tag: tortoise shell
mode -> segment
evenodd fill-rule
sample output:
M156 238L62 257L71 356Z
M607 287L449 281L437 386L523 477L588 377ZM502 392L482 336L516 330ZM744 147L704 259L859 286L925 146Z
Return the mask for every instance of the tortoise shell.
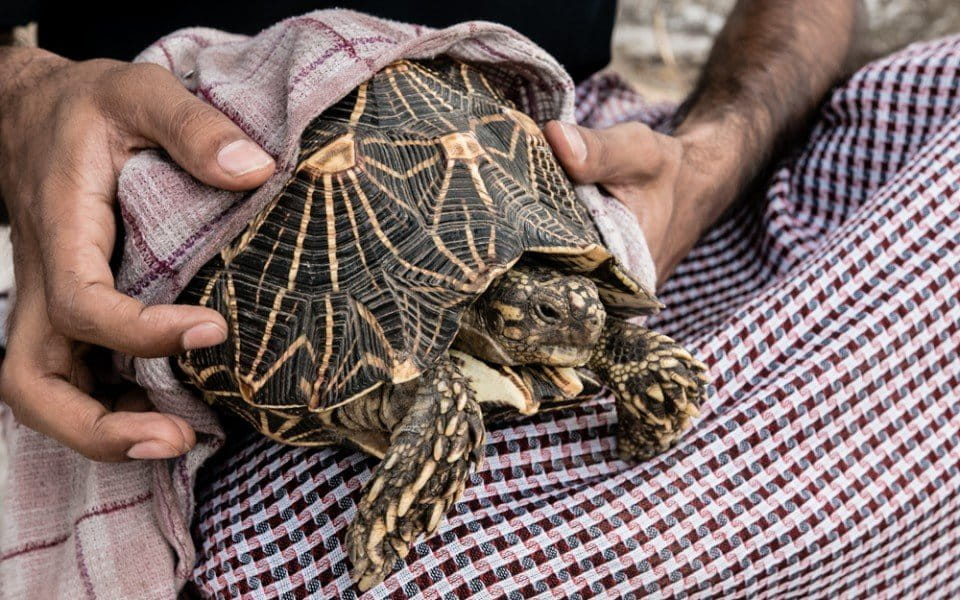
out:
M180 298L222 312L228 324L228 341L215 347L190 351L180 357L179 366L209 401L228 404L270 436L292 443L309 444L319 442L316 415L368 393L379 385L413 380L447 351L456 336L463 311L501 274L523 257L559 264L573 272L593 274L609 311L625 315L642 313L652 297L608 252L536 123L523 113L478 68L444 58L427 61L399 61L388 66L316 118L303 133L296 170L284 188L231 244L199 270Z

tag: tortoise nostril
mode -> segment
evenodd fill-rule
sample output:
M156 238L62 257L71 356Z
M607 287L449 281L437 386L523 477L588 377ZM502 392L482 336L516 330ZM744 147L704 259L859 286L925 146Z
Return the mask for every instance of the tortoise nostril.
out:
M536 306L536 312L541 319L547 322L556 322L560 320L561 316L559 312L555 308L548 304L544 303L538 303Z

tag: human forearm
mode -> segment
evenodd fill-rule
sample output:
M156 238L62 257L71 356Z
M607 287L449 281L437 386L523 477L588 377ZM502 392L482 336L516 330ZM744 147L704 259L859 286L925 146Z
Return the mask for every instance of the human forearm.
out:
M691 205L688 210L696 212L703 228L714 222L767 163L779 147L803 126L828 89L842 75L853 41L859 3L855 0L740 0L717 39L697 86L679 111L675 133L685 147L685 168L692 171L686 181L704 183L703 190L694 185L682 191Z

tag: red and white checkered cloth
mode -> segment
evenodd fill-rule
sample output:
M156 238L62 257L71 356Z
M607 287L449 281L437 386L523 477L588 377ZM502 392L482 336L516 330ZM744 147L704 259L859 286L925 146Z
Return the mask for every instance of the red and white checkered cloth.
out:
M610 400L596 400L577 409L492 428L484 464L437 535L416 545L400 570L368 593L368 597L481 598L661 596L797 598L874 597L956 598L960 593L960 302L960 37L917 46L866 67L830 96L805 147L775 172L765 196L747 205L711 230L661 293L669 308L652 324L685 342L711 365L716 387L694 427L676 449L638 466L614 459L615 414ZM354 597L342 537L375 462L349 449L310 450L285 447L253 435L236 442L201 479L194 535L202 551L191 581L205 597ZM609 78L596 78L580 88L579 116L590 126L631 118L660 119Z

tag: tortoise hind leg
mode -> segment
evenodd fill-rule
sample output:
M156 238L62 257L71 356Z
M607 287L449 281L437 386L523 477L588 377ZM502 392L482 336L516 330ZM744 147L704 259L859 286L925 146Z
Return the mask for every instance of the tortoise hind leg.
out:
M617 399L618 425L618 450L621 458L643 460L650 458L671 447L689 426L691 417L699 416L699 408L706 391L706 366L694 358L669 337L622 320L609 318L588 366L613 392Z
M353 577L362 592L380 582L391 572L396 561L407 555L414 540L422 534L433 532L448 509L461 495L471 470L480 461L484 430L480 408L469 380L463 375L459 358L451 358L441 362L421 376L415 400L394 428L387 453L366 486L355 517L347 530L346 547L353 566Z

